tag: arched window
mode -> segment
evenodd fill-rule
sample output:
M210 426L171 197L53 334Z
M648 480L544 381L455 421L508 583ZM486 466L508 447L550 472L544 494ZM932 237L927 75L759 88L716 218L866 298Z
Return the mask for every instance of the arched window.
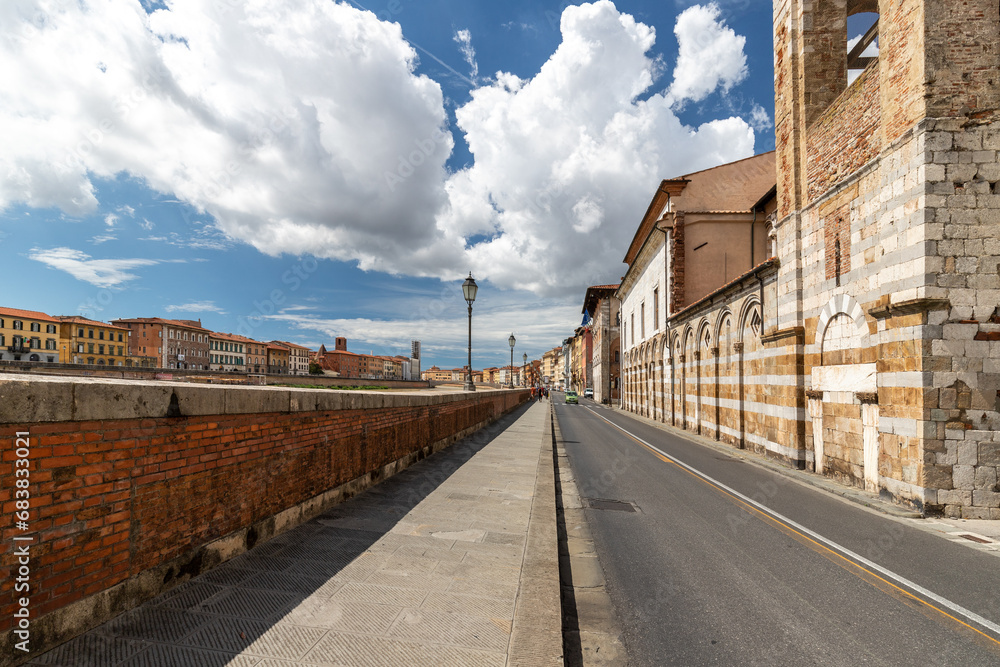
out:
M872 62L877 60L879 52L878 42L879 30L879 19L877 3L870 0L857 0L848 7L847 34L847 81L849 86Z

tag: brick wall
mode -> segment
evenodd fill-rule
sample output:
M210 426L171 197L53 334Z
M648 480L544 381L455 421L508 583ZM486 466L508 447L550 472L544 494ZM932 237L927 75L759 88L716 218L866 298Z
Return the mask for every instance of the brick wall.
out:
M143 385L121 381L85 382L0 379L0 480L14 480L15 433L30 433L30 514L32 647L62 641L86 627L68 631L58 615L71 605L103 593L112 595L87 622L94 625L215 564L223 557L205 546L236 535L236 552L229 546L229 557L278 531L273 518L300 506L315 515L325 501L341 499L491 421L525 401L527 392L480 392L475 395L387 395L293 389L197 387L177 384ZM10 631L15 598L12 577L0 579L0 630ZM13 526L4 525L0 545L0 564L8 573L14 565ZM12 517L15 509L12 484L3 483L0 494L3 516Z
M807 192L810 201L878 156L881 149L879 91L879 65L877 61L869 66L837 100L809 127L807 145Z

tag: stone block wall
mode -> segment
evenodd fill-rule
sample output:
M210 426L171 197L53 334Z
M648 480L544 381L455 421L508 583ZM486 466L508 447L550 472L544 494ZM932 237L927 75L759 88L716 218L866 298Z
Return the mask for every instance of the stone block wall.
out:
M16 598L30 597L32 650L68 639L314 515L488 423L527 400L527 391L493 391L447 395L398 395L299 389L201 387L172 383L4 378L0 382L0 479L14 480L16 433L26 433L29 444L29 533L18 532L13 525L2 526L0 565L8 571L17 564L12 544L15 534L32 536L30 591L15 594L11 577L0 579L0 651L13 656L11 627ZM14 488L6 482L0 489L3 516L14 516Z
M928 480L938 488L936 506L948 515L969 518L1000 518L1000 489L997 485L1000 420L1000 161L1000 123L971 124L960 119L937 119L923 123L926 157L928 262L934 271L929 277L928 292L949 306L932 314L922 361L931 379L925 394L925 409Z
M804 417L800 339L797 332L776 332L769 326L760 296L763 291L765 305L775 302L776 266L764 264L757 275L727 287L670 318L665 331L646 346L635 350L624 360L623 373L630 396L624 407L629 411L787 462L796 467L805 467L811 456L804 446Z

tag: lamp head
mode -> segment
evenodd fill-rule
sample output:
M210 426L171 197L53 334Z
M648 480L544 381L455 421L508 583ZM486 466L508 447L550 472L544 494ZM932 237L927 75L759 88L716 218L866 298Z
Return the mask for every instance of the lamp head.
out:
M470 271L469 277L463 282L462 288L464 297L470 307L475 300L477 295L478 287Z

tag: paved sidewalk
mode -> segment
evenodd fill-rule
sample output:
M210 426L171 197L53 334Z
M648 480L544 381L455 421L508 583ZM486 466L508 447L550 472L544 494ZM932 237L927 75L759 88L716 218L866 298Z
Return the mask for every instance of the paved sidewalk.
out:
M526 407L321 515L47 653L34 657L31 665L157 666L174 665L271 667L298 665L455 665L562 664L551 438L548 401ZM555 571L554 596L539 595L538 583ZM551 624L557 637L538 643Z

